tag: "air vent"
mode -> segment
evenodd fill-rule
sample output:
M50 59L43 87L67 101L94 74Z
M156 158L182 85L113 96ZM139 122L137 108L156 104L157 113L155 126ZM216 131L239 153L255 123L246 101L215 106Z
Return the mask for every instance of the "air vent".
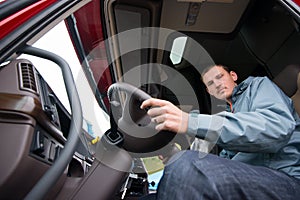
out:
M20 87L22 90L26 90L32 92L37 93L37 87L33 65L29 63L19 63L20 79L21 77L20 83Z

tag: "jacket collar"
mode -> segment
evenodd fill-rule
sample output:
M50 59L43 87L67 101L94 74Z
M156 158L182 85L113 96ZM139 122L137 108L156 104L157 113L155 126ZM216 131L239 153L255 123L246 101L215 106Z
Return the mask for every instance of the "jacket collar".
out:
M232 104L234 104L238 98L247 88L252 81L254 77L249 77L235 87L232 94L231 101L232 99Z

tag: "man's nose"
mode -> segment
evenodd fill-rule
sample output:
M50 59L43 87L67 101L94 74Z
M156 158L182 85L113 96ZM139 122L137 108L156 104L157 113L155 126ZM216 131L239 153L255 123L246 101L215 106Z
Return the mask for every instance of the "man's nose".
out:
M222 81L220 80L216 80L215 83L216 88L218 88L222 85Z

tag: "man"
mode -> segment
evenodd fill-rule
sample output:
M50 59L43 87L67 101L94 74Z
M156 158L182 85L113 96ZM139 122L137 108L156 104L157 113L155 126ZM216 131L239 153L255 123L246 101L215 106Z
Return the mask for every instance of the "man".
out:
M228 111L221 112L213 115L208 115L192 113L185 113L169 102L157 99L150 99L143 102L140 108L153 107L147 111L154 122L157 130L168 130L182 134L187 134L216 143L223 149L219 156L193 151L185 151L173 156L165 167L164 174L158 188L157 199L244 199L300 199L300 120L294 109L291 101L275 84L265 77L250 77L238 85L236 83L238 77L236 73L220 65L208 67L202 74L203 81L211 95L219 99L224 99L228 104Z

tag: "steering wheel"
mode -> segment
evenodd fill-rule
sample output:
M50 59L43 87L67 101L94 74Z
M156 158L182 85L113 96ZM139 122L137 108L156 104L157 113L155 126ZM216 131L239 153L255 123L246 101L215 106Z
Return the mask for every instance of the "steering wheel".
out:
M168 154L171 148L170 144L177 143L181 146L181 149L187 149L190 145L190 139L187 135L179 134L168 131L157 131L155 128L155 124L147 114L147 109L140 109L140 106L144 100L151 98L151 96L140 89L124 82L119 82L110 86L108 90L108 95L111 107L111 116L114 120L112 126L117 126L118 132L122 134L123 138L121 145L123 148L136 157L143 157Z

